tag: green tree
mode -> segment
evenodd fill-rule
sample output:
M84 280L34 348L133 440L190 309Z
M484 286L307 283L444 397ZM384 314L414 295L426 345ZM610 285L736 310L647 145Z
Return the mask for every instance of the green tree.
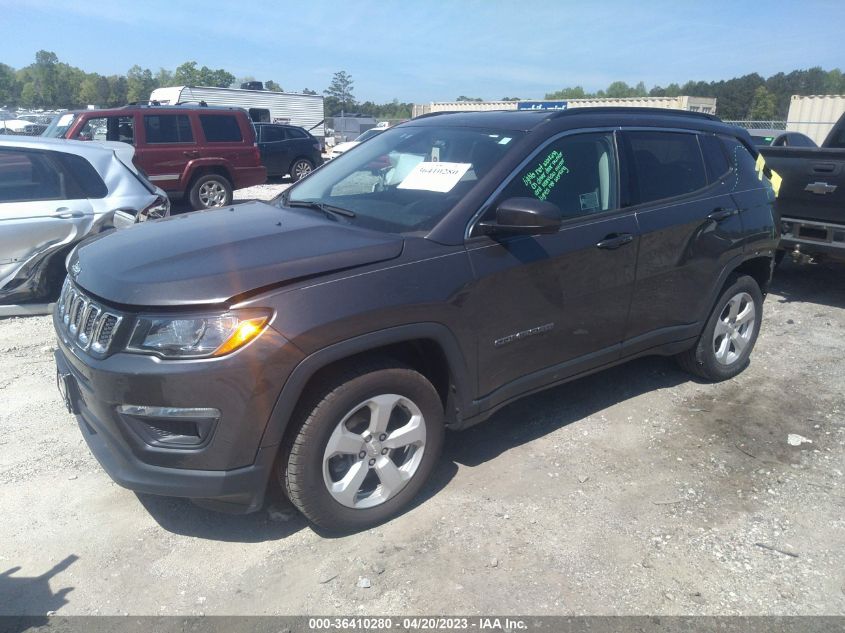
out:
M185 62L177 67L173 74L173 80L176 85L181 85L190 86L201 85L199 79L199 71L197 68L197 64L194 60L189 62Z
M579 99L588 97L582 86L576 86L574 87L570 87L564 88L558 91L546 94L544 98L550 100Z
M454 100L457 102L483 102L483 98L474 97L470 97L463 95L459 96Z
M154 77L156 83L156 87L167 87L171 86L176 85L174 81L172 72L161 67Z
M274 92L283 92L283 87L276 82L272 80L268 80L264 82L264 84L266 90Z
M605 92L606 97L611 98L626 98L634 96L634 89L625 82L623 81L615 81L610 84Z
M126 74L127 88L127 98L129 102L147 101L150 97L151 92L157 87L157 83L150 69L143 69L138 65L133 65Z
M341 111L345 111L354 106L355 102L353 92L354 82L351 76L345 71L339 71L334 74L331 82L329 86L324 92L325 95L335 100Z
M304 88L302 91L302 94L312 95L316 95L319 94L315 91L308 88Z
M107 78L96 73L91 73L85 77L80 87L79 96L79 105L84 106L91 105L104 106L110 102L111 87Z
M519 97L503 97L502 96L501 101L508 102L520 101L522 99Z
M15 105L19 97L19 90L15 74L14 69L6 64L0 63L0 106L9 105Z
M761 85L755 91L749 114L750 120L771 120L775 118L777 114L777 101L774 95L767 89L765 85Z

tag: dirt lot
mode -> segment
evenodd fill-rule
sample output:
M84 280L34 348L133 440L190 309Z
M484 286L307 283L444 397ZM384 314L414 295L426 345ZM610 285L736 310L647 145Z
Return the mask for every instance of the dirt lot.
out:
M63 408L54 386L53 336L48 316L0 320L0 498L0 614L300 614L304 613L385 614L845 614L845 269L785 264L766 303L764 327L749 369L735 380L715 385L694 383L667 359L646 359L519 401L480 427L447 437L447 449L431 483L414 509L378 529L338 539L321 536L278 500L268 510L242 518L216 514L178 500L138 496L113 484L90 455L76 425Z

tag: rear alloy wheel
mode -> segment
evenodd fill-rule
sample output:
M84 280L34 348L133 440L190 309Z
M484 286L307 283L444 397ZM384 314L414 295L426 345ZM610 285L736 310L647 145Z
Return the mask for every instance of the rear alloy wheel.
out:
M729 282L717 301L715 306L695 347L679 355L677 360L685 370L711 381L720 381L734 377L745 369L759 332L762 319L762 293L756 281L749 276L739 276Z
M299 413L297 432L291 437L279 462L281 481L290 500L314 523L329 530L347 532L369 528L397 514L414 498L432 471L441 450L444 432L442 403L435 389L427 379L412 369L386 361L377 365L349 371L330 383L326 389L313 395Z
M221 207L225 206L231 203L232 199L232 189L231 185L225 177L215 174L210 174L198 178L193 184L190 193L190 200L193 209L198 210Z
M306 159L297 159L291 166L290 171L290 175L293 181L298 181L311 173L314 168L312 163Z

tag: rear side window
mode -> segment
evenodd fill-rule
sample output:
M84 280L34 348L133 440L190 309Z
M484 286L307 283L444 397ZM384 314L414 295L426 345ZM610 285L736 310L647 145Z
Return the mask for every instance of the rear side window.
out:
M727 136L720 136L726 149L729 161L735 173L733 180L732 190L739 191L750 189L766 188L771 190L771 185L768 178L761 178L757 172L756 163L756 157L738 138Z
M700 135L699 140L707 169L710 183L715 182L724 176L731 169L729 164L724 151L722 145L716 137L712 135Z
M44 153L13 149L0 149L0 202L51 200L64 198L61 174L57 166L50 161Z
M309 137L308 135L304 130L297 128L288 128L288 133L291 138L298 138L300 139Z
M630 187L633 204L641 204L682 195L695 191L704 187L707 183L702 155L696 134L666 132L636 131L625 133L628 149Z
M104 182L94 167L83 157L71 154L61 153L56 153L55 157L62 167L64 172L70 176L67 180L67 198L72 199L79 199L83 198L98 199L106 197L108 190Z
M189 116L185 115L144 115L144 125L146 136L146 142L150 144L179 143L192 143L194 139L190 124Z
M208 142L241 142L243 138L237 119L233 116L229 115L200 115L200 120L203 132Z
M285 140L285 128L264 126L261 129L261 138L263 142L277 142Z
M563 137L545 147L505 188L499 199L503 200L512 197L532 197L555 204L559 207L564 217L570 218L603 212L615 206L616 194L615 190L616 172L612 134L581 134Z

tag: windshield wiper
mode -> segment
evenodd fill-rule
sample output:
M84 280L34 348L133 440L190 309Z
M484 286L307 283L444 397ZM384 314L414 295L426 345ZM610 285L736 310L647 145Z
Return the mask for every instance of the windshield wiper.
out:
M283 200L284 206L300 208L308 208L320 211L328 215L337 215L349 218L355 218L356 214L352 211L339 207L325 203L314 201L297 201Z

